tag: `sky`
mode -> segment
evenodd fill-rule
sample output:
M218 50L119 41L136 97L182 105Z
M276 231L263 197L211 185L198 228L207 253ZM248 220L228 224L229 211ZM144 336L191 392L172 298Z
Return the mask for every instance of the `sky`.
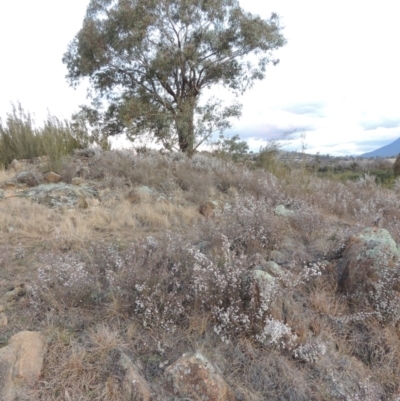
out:
M243 104L242 118L234 120L229 135L238 134L255 151L283 134L293 132L289 140L282 142L284 149L301 151L302 147L301 136L307 153L317 153L335 155L356 155L371 151L400 138L400 58L398 54L400 27L398 20L400 6L394 0L385 0L365 2L344 0L241 0L241 7L266 19L273 11L280 15L287 44L274 54L280 59L279 65L267 67L266 79L256 82L254 87L237 100ZM67 71L61 60L69 44L81 27L89 0L1 0L0 5L0 115L3 119L11 109L11 103L20 102L25 110L33 114L38 124L49 114L68 119L82 104L87 103L85 87L70 88L65 78ZM224 101L229 102L233 97L223 93Z

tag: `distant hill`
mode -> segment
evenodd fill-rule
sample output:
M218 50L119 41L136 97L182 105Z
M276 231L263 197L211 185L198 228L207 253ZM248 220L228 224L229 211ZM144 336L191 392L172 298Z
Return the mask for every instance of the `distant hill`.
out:
M398 139L391 143L387 145L370 152L362 154L361 157L388 157L397 156L400 152L400 138L398 138Z

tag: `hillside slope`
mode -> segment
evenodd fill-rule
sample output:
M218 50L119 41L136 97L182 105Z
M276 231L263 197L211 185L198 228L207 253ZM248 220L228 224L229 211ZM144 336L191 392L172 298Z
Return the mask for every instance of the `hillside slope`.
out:
M0 171L0 399L41 401L60 400L127 400L312 401L400 400L400 304L399 289L400 198L397 190L376 185L371 175L352 183L319 178L304 168L268 162L267 170L247 159L236 163L201 153L189 159L180 154L138 153L131 151L82 151L65 160L58 177L39 170L25 171L26 162L13 163L16 170Z
M400 155L400 138L398 138L398 139L391 143L375 150L374 151L365 153L360 156L362 157L367 157L365 158L374 157L396 157L399 153Z

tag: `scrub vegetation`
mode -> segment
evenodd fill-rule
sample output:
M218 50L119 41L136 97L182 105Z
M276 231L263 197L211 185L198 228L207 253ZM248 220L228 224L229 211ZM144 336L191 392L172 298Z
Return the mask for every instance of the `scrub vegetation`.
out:
M11 336L21 330L40 330L46 335L48 346L40 381L20 397L32 400L121 400L125 397L121 384L124 373L115 363L118 350L127 350L140 361L145 379L158 399L174 399L164 385L164 370L185 352L200 352L216 365L239 400L399 400L400 348L397 260L380 259L380 278L359 278L345 291L339 282L336 266L350 240L365 229L386 230L396 242L400 242L398 184L386 189L367 173L361 180L344 182L319 176L303 166L271 158L265 165L263 155L235 157L229 161L229 154L197 153L190 158L181 153L147 150L105 151L95 148L91 150L79 150L63 159L60 173L64 182L71 182L80 163L85 163L84 184L97 189L101 201L85 208L52 208L21 197L0 198L0 297L22 284L25 290L10 302L3 301L10 322L1 329L1 343L5 345ZM10 169L0 171L0 182L4 186L15 174ZM357 286L361 281L368 289L366 298L361 296ZM268 270L273 276L272 280L256 281Z

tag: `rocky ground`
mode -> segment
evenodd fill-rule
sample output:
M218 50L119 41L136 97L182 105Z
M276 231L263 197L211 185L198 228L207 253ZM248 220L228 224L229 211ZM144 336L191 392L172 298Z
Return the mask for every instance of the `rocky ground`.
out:
M346 184L316 177L301 167L284 166L271 172L199 153L189 160L179 154L143 153L86 149L65 160L59 172L46 171L46 157L16 161L0 174L0 392L2 400L302 400L400 400L400 347L399 329L400 311L399 285L400 199L396 190L380 188L371 176Z

